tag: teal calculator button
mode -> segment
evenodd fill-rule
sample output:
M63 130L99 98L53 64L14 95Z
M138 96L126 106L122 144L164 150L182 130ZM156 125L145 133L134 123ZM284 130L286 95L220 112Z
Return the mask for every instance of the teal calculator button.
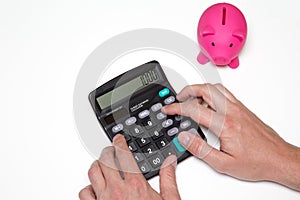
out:
M173 139L173 143L179 152L181 153L186 151L186 149L179 143L178 138L179 137L176 137Z
M160 90L158 94L159 94L159 98L160 96L161 98L167 96L170 92L171 91L167 88L163 88L165 89Z

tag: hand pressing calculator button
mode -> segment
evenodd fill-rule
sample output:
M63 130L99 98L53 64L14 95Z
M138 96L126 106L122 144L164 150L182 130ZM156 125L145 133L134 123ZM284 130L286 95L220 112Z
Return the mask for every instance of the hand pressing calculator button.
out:
M182 131L188 131L201 137L206 140L204 135L200 128L192 119L182 116L173 116L167 115L161 112L162 107L176 102L176 93L167 79L160 65L157 61L152 61L124 73L106 83L90 93L89 99L97 118L110 140L117 134L123 134L130 150L141 171L147 180L159 174L159 169L163 162L169 155L177 155L178 162L182 161L191 155L181 145L178 140L178 134Z

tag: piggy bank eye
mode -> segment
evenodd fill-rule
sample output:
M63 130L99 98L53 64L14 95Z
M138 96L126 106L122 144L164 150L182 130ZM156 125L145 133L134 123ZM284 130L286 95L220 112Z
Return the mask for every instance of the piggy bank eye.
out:
M233 43L230 43L229 47L232 47L233 45Z
M210 44L213 46L215 46L215 43L213 42Z

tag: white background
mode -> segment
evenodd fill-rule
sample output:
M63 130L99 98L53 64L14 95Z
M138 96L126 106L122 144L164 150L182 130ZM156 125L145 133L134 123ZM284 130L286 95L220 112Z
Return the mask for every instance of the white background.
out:
M1 93L0 114L0 164L0 199L76 199L80 189L88 184L87 171L93 159L81 144L73 121L72 104L73 91L76 78L82 64L89 54L106 39L122 32L140 28L161 28L173 30L189 37L196 41L197 22L202 12L215 1L188 0L190 1L168 0L161 1L127 0L94 1L56 0L49 1L41 0L0 0L0 89ZM224 83L232 92L264 121L272 127L288 142L300 146L299 122L300 100L299 89L300 23L299 0L275 1L245 1L229 1L239 7L246 16L249 30L246 45L240 57L240 67L235 70L227 68L218 69ZM194 158L190 158L178 166L177 171L178 184L183 199L284 199L288 200L299 199L299 193L272 183L249 183L218 174L202 162ZM158 189L158 177L149 182Z

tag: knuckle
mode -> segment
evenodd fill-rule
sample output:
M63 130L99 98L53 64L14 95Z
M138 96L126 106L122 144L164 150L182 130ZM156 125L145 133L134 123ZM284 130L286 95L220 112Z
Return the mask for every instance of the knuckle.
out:
M217 165L215 168L215 169L218 173L225 174L226 174L226 171L224 166L222 165Z
M193 140L190 147L191 152L193 152L196 156L201 157L202 145L202 144L197 138L193 137L192 140Z
M88 171L88 176L91 178L93 178L97 176L97 175L100 171L99 167L97 166L92 166Z
M112 189L112 193L115 200L122 200L123 199L125 194L124 193L121 187L115 187Z
M220 173L222 174L226 174L230 171L231 167L231 165L227 162L223 161L219 161L218 164L217 163L215 167L214 165L215 170Z
M114 151L114 147L112 146L109 146L105 147L102 151L103 153L112 152Z
M224 130L227 131L237 131L241 130L241 125L239 121L235 120L235 118L228 116L226 116L224 120ZM236 115L238 115L237 113Z
M108 192L103 193L99 199L107 199L120 200L124 199L124 197L126 194L120 186L113 185Z
M234 126L234 122L231 117L227 116L224 118L224 128L225 130L229 130Z
M141 180L136 177L132 177L128 182L129 182L129 186L130 185L132 190L135 191L142 191L145 186L145 185Z
M100 158L100 160L104 159L105 158L110 155L110 154L114 152L114 147L112 146L107 146L109 147L105 147L102 151Z
M87 192L87 188L85 188L81 190L78 195L79 197L79 199L85 199L87 195L88 191Z
M215 87L221 87L223 86L219 83L214 84Z
M215 83L217 84L214 84L214 86L224 89L226 88L223 84L219 83Z

